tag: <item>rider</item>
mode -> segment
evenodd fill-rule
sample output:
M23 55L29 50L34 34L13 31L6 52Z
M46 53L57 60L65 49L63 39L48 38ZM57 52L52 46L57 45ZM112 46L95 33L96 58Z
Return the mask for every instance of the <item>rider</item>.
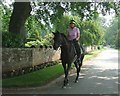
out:
M73 20L71 20L70 23L70 25L68 29L67 30L67 36L70 41L73 41L73 43L75 47L77 55L77 59L78 58L80 57L81 49L80 51L80 46L78 42L78 41L80 37L80 32L79 27L78 29L75 25L75 21Z

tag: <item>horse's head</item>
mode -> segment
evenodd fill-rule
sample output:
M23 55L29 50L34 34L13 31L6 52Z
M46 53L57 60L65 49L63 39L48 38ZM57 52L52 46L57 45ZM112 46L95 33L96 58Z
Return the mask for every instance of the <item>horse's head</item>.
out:
M53 37L54 42L53 47L56 51L62 44L62 37L61 33L57 32L56 33L52 33L54 34L54 39Z

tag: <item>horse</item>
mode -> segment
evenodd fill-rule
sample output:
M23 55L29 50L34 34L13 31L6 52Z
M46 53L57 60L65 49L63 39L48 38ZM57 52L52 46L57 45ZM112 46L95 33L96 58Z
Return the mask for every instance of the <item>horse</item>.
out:
M62 62L62 65L64 69L64 74L65 74L63 86L62 85L63 89L67 84L68 86L68 74L71 67L71 65L73 62L75 66L77 71L77 75L75 81L76 84L78 81L79 75L81 68L84 57L84 51L82 55L81 53L79 58L77 58L77 56L76 52L73 42L69 41L67 37L62 33L56 32L55 34L53 31L54 36L53 41L54 41L53 45L53 49L56 50L60 47L61 49L61 58L60 58Z

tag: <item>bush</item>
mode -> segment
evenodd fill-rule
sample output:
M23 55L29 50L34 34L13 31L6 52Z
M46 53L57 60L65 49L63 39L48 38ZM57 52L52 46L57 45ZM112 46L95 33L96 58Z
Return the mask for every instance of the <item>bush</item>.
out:
M19 35L16 35L12 33L8 32L3 32L2 35L2 47L14 48L18 47L16 48L23 47L24 47L24 43Z

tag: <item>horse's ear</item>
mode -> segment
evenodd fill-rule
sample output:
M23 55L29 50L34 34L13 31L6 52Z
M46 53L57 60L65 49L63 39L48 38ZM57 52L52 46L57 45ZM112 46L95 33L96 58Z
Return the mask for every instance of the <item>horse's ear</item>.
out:
M56 35L54 34L56 33L52 32L53 35Z
M56 32L57 33L59 33L58 29Z

